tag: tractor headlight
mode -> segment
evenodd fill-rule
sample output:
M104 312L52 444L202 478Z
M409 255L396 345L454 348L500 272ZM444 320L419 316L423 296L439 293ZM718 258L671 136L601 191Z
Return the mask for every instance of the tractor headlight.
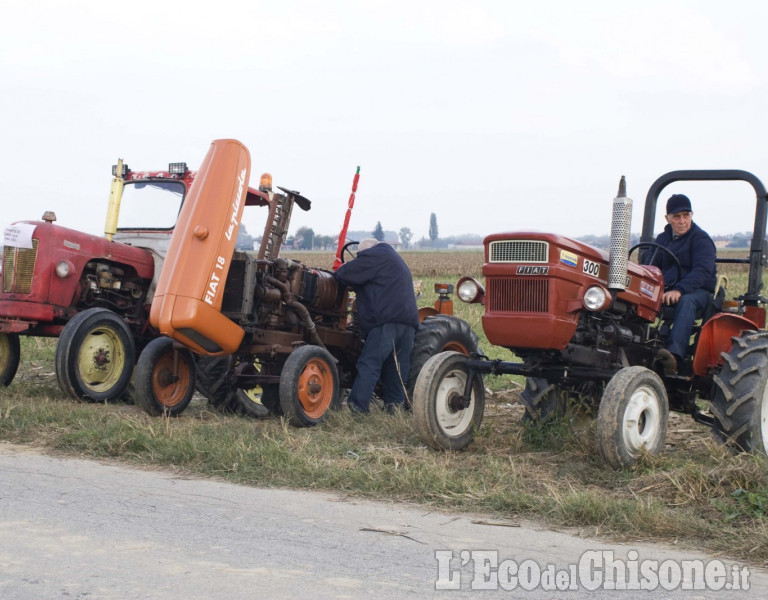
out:
M583 299L583 303L586 309L593 311L597 311L604 308L608 295L607 291L603 288L599 286L592 286L586 290Z
M56 266L55 271L58 276L62 279L68 277L72 273L73 267L72 262L65 260L61 260Z
M469 277L460 278L456 288L458 297L463 301L467 303L471 303L482 302L485 292L485 291L482 285L474 279Z

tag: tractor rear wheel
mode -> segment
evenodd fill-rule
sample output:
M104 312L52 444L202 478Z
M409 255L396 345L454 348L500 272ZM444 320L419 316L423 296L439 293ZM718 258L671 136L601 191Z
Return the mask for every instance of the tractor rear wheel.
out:
M718 374L714 376L715 389L714 396L710 401L710 411L714 417L713 433L719 440L733 445L746 452L768 453L768 361L768 332L749 332L740 337L733 337L733 347L726 353L722 353L725 363Z
M0 385L7 387L13 381L20 362L20 343L18 334L14 333L0 333Z
M232 389L227 382L226 375L229 368L230 356L197 356L196 366L195 389L207 399L211 407L222 412L230 412L234 410Z
M292 426L303 427L315 425L325 420L330 409L337 406L340 400L339 385L339 378L335 359L324 347L308 345L299 347L288 356L282 370L279 387L280 405L286 418Z
M428 360L419 374L413 395L413 411L416 428L422 440L433 449L459 450L470 444L481 423L484 411L485 392L482 378L478 374L472 383L470 397L466 406L462 399L465 389L468 375L467 356L459 352L448 351L437 354Z
M597 438L601 453L606 462L615 469L632 466L637 460L643 449L652 454L658 454L664 447L669 412L667 394L661 379L655 372L640 366L624 367L614 375L607 384L599 406L597 421Z
M91 308L78 313L66 324L58 340L55 356L55 365L58 382L62 390L73 398L99 402L107 401L119 398L126 390L130 382L136 355L133 335L124 320L114 312L101 308Z
M188 406L195 390L196 364L192 353L188 349L175 346L172 338L160 337L149 343L142 352L137 363L135 378L136 395L135 403L150 415L157 416L161 415L173 417L179 416Z
M267 417L271 412L280 414L278 384L272 384L258 385L249 389L232 388L226 378L230 365L230 358L226 356L219 356L197 358L197 366L196 389L208 399L210 405L221 412L238 412L245 415L260 418ZM255 363L255 368L259 370L259 365Z
M564 415L566 411L567 403L566 397L559 387L542 378L527 377L525 387L520 396L520 400L526 410L522 418L523 422L532 422L544 424Z
M478 353L478 338L467 323L461 319L447 315L436 315L425 318L417 330L414 339L414 344L410 362L410 368L407 389L406 407L410 407L417 379L420 372L430 358L444 351L451 351L458 352L467 356L471 353Z

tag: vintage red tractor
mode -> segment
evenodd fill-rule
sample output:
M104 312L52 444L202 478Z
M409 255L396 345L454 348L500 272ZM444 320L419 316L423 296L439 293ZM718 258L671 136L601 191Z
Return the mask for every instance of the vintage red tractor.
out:
M171 163L165 171L133 171L120 161L114 168L105 238L57 225L54 212L46 212L41 220L15 223L6 229L0 283L0 384L7 386L13 381L20 359L20 336L59 337L55 362L57 377L62 389L75 398L102 401L120 397L128 386L138 353L157 333L149 324L149 308L178 214L195 176L185 163ZM248 188L245 203L266 203L257 190Z
M165 336L150 342L140 356L135 374L136 402L151 414L179 415L188 405L196 387L215 405L234 406L247 413L262 416L264 409L284 414L294 426L314 425L325 419L330 408L341 404L342 390L350 387L355 375L355 365L363 343L348 290L338 285L331 271L309 267L280 255L293 207L309 210L312 203L297 192L281 188L282 194L269 192L269 213L258 253L235 252L234 242L243 215L243 200L250 172L250 153L236 140L215 140L211 146L179 216L153 300L149 322ZM476 336L464 321L439 313L446 300L443 293L417 333L410 381L403 384L412 386L419 368L432 354L448 348L467 355L478 352ZM340 242L349 252L355 243Z
M424 442L437 449L462 449L471 442L484 414L483 374L515 374L527 377L521 399L527 420L545 420L560 412L570 397L597 408L597 437L602 456L615 469L632 465L644 451L657 454L664 447L669 410L690 414L696 421L710 425L716 437L747 451L767 452L768 444L768 335L765 331L766 298L761 295L761 275L765 259L766 189L752 173L738 170L687 170L667 173L654 182L647 194L640 245L629 249L631 202L626 196L623 177L614 205L610 253L559 235L524 231L489 235L485 240L484 287L472 278L461 278L456 293L464 302L484 304L483 329L492 344L505 347L521 360L517 361L490 360L447 352L432 357L423 368L415 385L413 409L417 428ZM629 262L630 253L662 251L654 243L654 223L658 196L665 187L676 181L745 181L753 187L757 200L753 235L747 259L717 259L718 263L737 262L749 265L747 292L721 306L722 291L697 326L686 356L675 375L666 375L656 356L669 334L669 321L662 308L661 297L666 283L656 267Z

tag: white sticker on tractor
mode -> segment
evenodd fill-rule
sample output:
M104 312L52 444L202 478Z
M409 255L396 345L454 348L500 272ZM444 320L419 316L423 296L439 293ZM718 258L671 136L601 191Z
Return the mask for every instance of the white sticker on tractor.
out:
M19 223L6 227L4 231L4 245L12 247L29 249L33 249L32 237L37 225L28 223Z

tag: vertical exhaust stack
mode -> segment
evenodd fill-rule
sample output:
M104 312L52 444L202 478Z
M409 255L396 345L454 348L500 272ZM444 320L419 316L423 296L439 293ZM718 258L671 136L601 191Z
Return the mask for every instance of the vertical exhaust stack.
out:
M630 242L630 234L632 210L632 200L626 196L626 184L625 177L621 176L617 197L613 201L613 206L609 254L609 269L607 285L613 295L626 289L626 283Z

